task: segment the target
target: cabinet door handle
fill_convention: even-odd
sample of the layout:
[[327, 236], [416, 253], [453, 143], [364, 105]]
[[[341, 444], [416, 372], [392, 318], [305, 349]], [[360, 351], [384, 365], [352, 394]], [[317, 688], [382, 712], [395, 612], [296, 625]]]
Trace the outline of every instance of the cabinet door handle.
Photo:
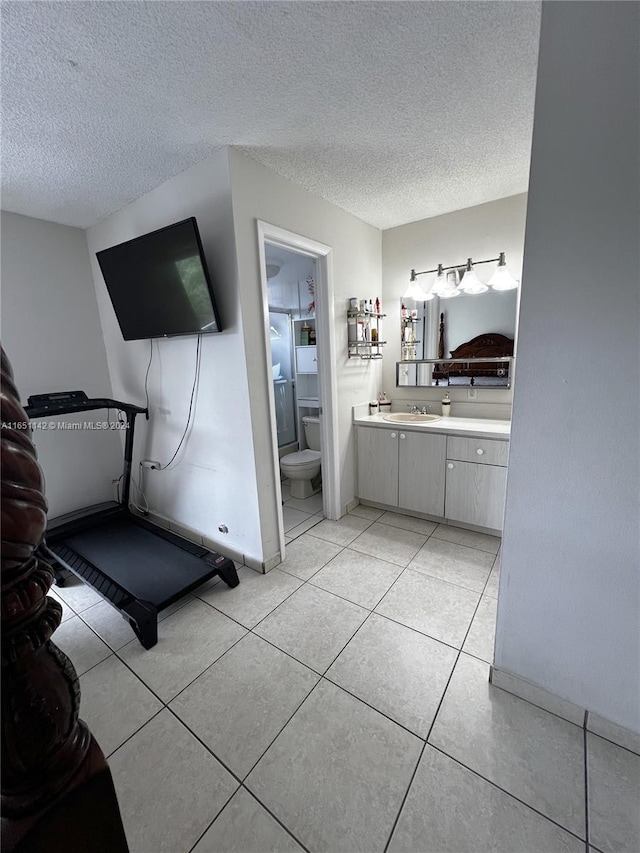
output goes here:
[[393, 439], [397, 438], [397, 433], [393, 432], [391, 434], [391, 438]]
[[455, 467], [453, 463], [451, 462], [450, 461], [447, 465], [448, 470], [449, 469], [453, 469]]
[[407, 436], [403, 433], [399, 433], [401, 434], [399, 436], [401, 440], [404, 440], [406, 437]]
[[477, 455], [481, 456], [482, 455], [484, 454], [484, 450], [482, 448], [478, 448], [476, 451]]

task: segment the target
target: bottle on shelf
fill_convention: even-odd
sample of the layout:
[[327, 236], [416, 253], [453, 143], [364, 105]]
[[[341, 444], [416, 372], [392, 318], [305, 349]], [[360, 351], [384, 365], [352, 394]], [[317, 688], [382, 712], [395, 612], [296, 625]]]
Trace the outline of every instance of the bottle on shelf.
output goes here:
[[348, 342], [355, 342], [357, 339], [357, 321], [355, 315], [348, 316]]
[[379, 315], [380, 313], [380, 301], [378, 297], [376, 297], [375, 304], [375, 313]]
[[309, 333], [309, 345], [314, 346], [316, 345], [316, 331], [314, 327], [311, 327]]
[[300, 331], [300, 345], [305, 346], [309, 345], [309, 339], [311, 327], [305, 322]]

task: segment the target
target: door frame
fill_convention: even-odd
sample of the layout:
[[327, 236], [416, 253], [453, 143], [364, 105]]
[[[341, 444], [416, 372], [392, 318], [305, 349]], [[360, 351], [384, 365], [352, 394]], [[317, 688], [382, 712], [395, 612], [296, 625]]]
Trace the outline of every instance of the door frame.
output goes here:
[[[317, 336], [318, 378], [321, 406], [319, 410], [322, 459], [323, 504], [325, 517], [337, 520], [340, 516], [340, 477], [338, 443], [337, 395], [334, 292], [333, 269], [333, 251], [331, 247], [312, 239], [257, 219], [257, 230], [260, 265], [265, 355], [266, 363], [270, 365], [269, 312], [265, 249], [265, 243], [311, 257], [316, 260], [316, 308], [315, 313]], [[268, 382], [268, 392], [270, 415], [270, 430], [275, 496], [278, 503], [278, 517], [280, 548], [283, 560], [285, 547], [282, 510], [282, 501], [273, 382]]]

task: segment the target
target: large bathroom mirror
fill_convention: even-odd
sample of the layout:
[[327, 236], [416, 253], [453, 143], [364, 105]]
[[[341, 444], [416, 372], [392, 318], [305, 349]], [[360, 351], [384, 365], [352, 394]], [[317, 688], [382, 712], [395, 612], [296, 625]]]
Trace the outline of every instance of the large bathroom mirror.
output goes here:
[[396, 384], [400, 387], [475, 386], [509, 388], [511, 383], [517, 311], [518, 290], [497, 291], [491, 289], [481, 294], [462, 294], [454, 298], [437, 298], [421, 303], [401, 304], [402, 361], [396, 364]]

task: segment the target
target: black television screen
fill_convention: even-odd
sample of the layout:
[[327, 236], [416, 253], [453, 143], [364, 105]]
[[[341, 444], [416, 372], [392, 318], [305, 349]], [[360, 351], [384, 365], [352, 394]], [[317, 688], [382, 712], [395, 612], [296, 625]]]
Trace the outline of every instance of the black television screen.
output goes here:
[[97, 257], [124, 339], [131, 340], [221, 331], [206, 263], [195, 218], [190, 218], [97, 253]]

